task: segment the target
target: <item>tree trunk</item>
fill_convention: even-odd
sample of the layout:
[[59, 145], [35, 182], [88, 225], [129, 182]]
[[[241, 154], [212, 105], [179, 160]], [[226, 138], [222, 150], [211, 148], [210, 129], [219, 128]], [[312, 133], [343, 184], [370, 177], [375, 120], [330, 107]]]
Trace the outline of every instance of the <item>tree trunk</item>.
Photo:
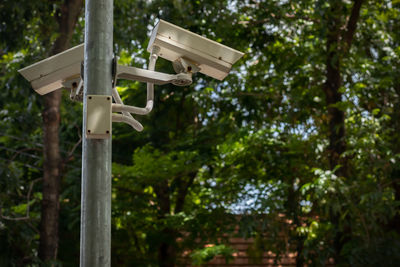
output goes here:
[[[341, 19], [343, 10], [343, 6], [342, 1], [330, 0], [330, 8], [327, 18], [328, 29], [327, 34], [326, 50], [327, 54], [326, 63], [326, 81], [323, 88], [326, 98], [326, 103], [328, 111], [328, 127], [329, 145], [328, 147], [330, 168], [333, 169], [340, 166], [335, 173], [340, 177], [348, 177], [348, 162], [347, 158], [342, 156], [346, 149], [345, 132], [345, 113], [336, 106], [342, 101], [342, 94], [340, 91], [342, 81], [341, 72], [341, 59], [350, 49], [360, 12], [363, 0], [356, 0], [354, 4], [346, 26], [346, 30], [342, 33], [343, 24]], [[345, 243], [349, 240], [351, 233], [351, 227], [344, 221], [341, 229], [339, 228], [340, 214], [331, 211], [331, 221], [338, 229], [334, 239], [335, 257], [336, 264], [342, 262], [341, 252]]]
[[[162, 231], [160, 237], [161, 241], [158, 247], [158, 262], [160, 267], [171, 267], [175, 266], [176, 254], [175, 246], [176, 238], [176, 234], [174, 230], [166, 226]], [[156, 195], [158, 200], [159, 206], [159, 212], [158, 219], [164, 219], [166, 214], [170, 214], [171, 210], [170, 197], [170, 190], [167, 179], [158, 185], [154, 187]]]
[[[342, 25], [340, 18], [340, 11], [342, 10], [340, 1], [331, 1], [331, 9], [329, 12], [330, 16], [328, 16], [328, 29], [326, 47], [327, 54], [326, 69], [326, 82], [323, 88], [326, 96], [326, 103], [328, 111], [328, 120], [329, 142], [328, 150], [330, 167], [332, 170], [339, 165], [341, 165], [341, 167], [335, 171], [337, 175], [343, 177], [347, 177], [347, 160], [341, 157], [342, 153], [346, 150], [345, 133], [345, 127], [344, 120], [345, 116], [344, 111], [339, 109], [334, 105], [342, 101], [342, 94], [339, 90], [341, 85], [341, 80], [340, 65], [341, 61], [340, 40], [340, 29]], [[335, 258], [335, 262], [339, 264], [342, 260], [340, 258], [340, 254], [346, 241], [344, 237], [345, 233], [339, 226], [340, 214], [331, 211], [331, 222], [338, 228], [334, 238]]]
[[39, 256], [43, 261], [50, 260], [55, 260], [57, 256], [58, 242], [58, 229], [59, 209], [60, 165], [59, 142], [59, 137], [58, 133], [60, 120], [60, 116], [59, 107], [61, 99], [61, 92], [58, 90], [44, 96], [44, 109], [42, 114], [44, 126], [44, 166], [43, 183], [42, 196], [43, 194], [40, 230], [40, 237]]
[[[329, 161], [331, 169], [333, 169], [341, 163], [345, 163], [340, 158], [341, 154], [345, 151], [346, 147], [345, 137], [344, 112], [334, 105], [342, 101], [342, 94], [339, 90], [341, 85], [341, 80], [340, 65], [341, 61], [340, 40], [340, 33], [341, 23], [340, 16], [341, 6], [340, 1], [331, 1], [331, 5], [330, 16], [328, 16], [328, 29], [326, 47], [327, 54], [326, 65], [326, 81], [323, 88], [326, 98], [326, 103], [328, 111], [328, 127], [329, 145], [328, 149], [329, 155]], [[346, 167], [342, 165], [342, 166], [339, 170], [340, 175], [345, 175], [346, 171]]]
[[341, 176], [347, 176], [347, 158], [341, 158], [342, 153], [346, 150], [345, 131], [345, 113], [335, 106], [342, 101], [342, 94], [340, 91], [342, 81], [341, 74], [341, 58], [349, 52], [355, 31], [362, 3], [362, 0], [355, 1], [343, 36], [341, 36], [342, 20], [341, 22], [342, 2], [333, 0], [331, 3], [331, 8], [327, 17], [328, 25], [326, 48], [327, 53], [326, 68], [326, 81], [323, 88], [326, 98], [326, 103], [328, 110], [329, 148], [328, 146], [330, 167], [333, 169], [339, 165], [342, 167], [337, 170], [337, 174]]
[[197, 172], [192, 172], [188, 174], [188, 178], [187, 182], [186, 180], [182, 178], [177, 178], [179, 179], [177, 193], [178, 193], [176, 199], [175, 207], [174, 212], [175, 214], [183, 211], [184, 206], [186, 197], [190, 187], [192, 186], [195, 178], [197, 174]]
[[[400, 134], [400, 123], [398, 119], [400, 116], [400, 110], [395, 108], [392, 118], [391, 123], [394, 129], [392, 136], [393, 150], [395, 154], [400, 154], [400, 145], [398, 141], [400, 137], [399, 132]], [[394, 191], [394, 195], [395, 201], [400, 201], [400, 167], [396, 165], [393, 169], [391, 173], [392, 185]], [[397, 232], [400, 237], [400, 215], [398, 211], [388, 223], [388, 228]], [[396, 83], [394, 87], [397, 97], [400, 97], [400, 83]]]
[[[58, 249], [58, 238], [59, 212], [60, 206], [59, 201], [61, 169], [61, 159], [59, 145], [60, 106], [61, 98], [61, 91], [58, 90], [44, 96], [44, 109], [42, 113], [43, 121], [44, 143], [43, 153], [44, 155], [44, 167], [42, 197], [43, 195], [41, 216], [40, 231], [39, 258], [44, 261], [56, 260]], [[59, 11], [57, 18], [60, 34], [53, 47], [51, 54], [56, 54], [69, 48], [71, 38], [78, 18], [82, 9], [83, 0], [65, 0]]]

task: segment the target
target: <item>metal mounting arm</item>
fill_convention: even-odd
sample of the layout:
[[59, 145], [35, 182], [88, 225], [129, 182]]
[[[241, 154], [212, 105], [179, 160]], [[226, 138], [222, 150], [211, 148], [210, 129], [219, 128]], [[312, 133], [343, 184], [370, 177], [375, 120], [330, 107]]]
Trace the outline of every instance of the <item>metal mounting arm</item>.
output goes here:
[[143, 130], [143, 126], [136, 120], [132, 117], [127, 116], [120, 114], [112, 114], [112, 122], [123, 122], [128, 124], [134, 128], [135, 130], [139, 131], [139, 132]]
[[[131, 114], [145, 115], [151, 112], [154, 102], [154, 84], [161, 85], [169, 83], [179, 86], [184, 86], [192, 84], [192, 73], [181, 73], [173, 75], [154, 71], [156, 61], [158, 57], [159, 48], [155, 45], [150, 56], [148, 70], [132, 67], [119, 65], [115, 64], [115, 75], [112, 94], [116, 104], [112, 104], [112, 112], [122, 112], [122, 114], [112, 114], [112, 122], [123, 122], [128, 124], [138, 131], [142, 131], [143, 127]], [[117, 79], [125, 79], [143, 82], [147, 82], [147, 97], [146, 106], [143, 108], [125, 105], [120, 97], [115, 85]]]
[[[112, 121], [117, 122], [123, 122], [128, 124], [132, 126], [135, 130], [139, 131], [139, 132], [143, 130], [143, 126], [136, 120], [133, 117], [129, 112], [130, 111], [122, 110], [122, 115], [118, 114], [113, 114]], [[143, 111], [141, 114], [146, 114], [150, 112], [153, 108], [154, 94], [154, 84], [149, 82], [147, 84], [147, 102], [145, 108], [137, 108], [138, 110]], [[118, 66], [115, 60], [114, 64], [115, 72], [115, 78], [114, 78], [112, 94], [114, 98], [116, 103], [124, 107], [122, 99], [120, 97], [118, 92], [116, 88], [116, 83], [118, 75]], [[155, 46], [152, 51], [149, 61], [149, 71], [154, 71], [156, 61], [158, 57], [159, 48]], [[131, 73], [129, 69], [125, 69], [125, 72], [120, 73]], [[137, 78], [138, 71], [136, 71], [135, 77]], [[132, 76], [129, 78], [133, 78]]]
[[179, 85], [189, 85], [192, 81], [191, 74], [187, 73], [182, 73], [173, 75], [149, 70], [142, 69], [134, 67], [118, 65], [117, 70], [117, 79], [124, 79], [137, 81], [151, 83], [155, 84], [160, 85], [171, 83], [176, 84], [174, 83], [179, 83]]
[[[179, 74], [167, 74], [155, 71], [155, 64], [160, 50], [158, 46], [153, 46], [149, 61], [148, 70], [128, 66], [118, 65], [116, 58], [114, 58], [112, 68], [113, 79], [112, 84], [112, 95], [116, 103], [112, 105], [112, 112], [120, 112], [123, 114], [112, 114], [112, 122], [123, 122], [128, 124], [138, 131], [143, 131], [143, 126], [130, 114], [145, 115], [151, 112], [154, 104], [154, 84], [161, 85], [171, 83], [178, 86], [186, 86], [192, 84], [192, 73], [197, 72], [196, 67], [190, 63], [183, 59], [175, 63], [174, 68], [179, 67]], [[146, 105], [144, 108], [124, 105], [122, 100], [116, 88], [116, 83], [118, 79], [124, 79], [148, 83], [147, 84], [147, 98]], [[80, 74], [69, 77], [62, 82], [63, 86], [67, 88], [71, 88], [70, 98], [72, 100], [81, 102], [83, 99], [83, 64], [82, 62]]]

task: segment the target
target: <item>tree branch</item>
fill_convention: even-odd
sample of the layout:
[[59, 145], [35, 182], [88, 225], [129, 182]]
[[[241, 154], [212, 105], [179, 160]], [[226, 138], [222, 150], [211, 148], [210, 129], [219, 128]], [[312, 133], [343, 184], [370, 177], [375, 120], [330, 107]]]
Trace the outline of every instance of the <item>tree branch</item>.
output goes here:
[[115, 189], [119, 191], [125, 192], [133, 195], [144, 196], [152, 196], [148, 194], [143, 192], [143, 191], [132, 190], [132, 189], [117, 185], [113, 185], [113, 189]]
[[71, 160], [73, 155], [75, 151], [81, 143], [82, 141], [81, 129], [76, 125], [75, 126], [78, 131], [79, 140], [75, 143], [70, 151], [69, 151], [64, 159], [62, 164], [63, 166]]
[[2, 219], [16, 221], [29, 220], [30, 218], [29, 213], [30, 215], [30, 204], [29, 204], [32, 191], [33, 187], [34, 184], [39, 181], [43, 179], [41, 178], [39, 178], [32, 181], [31, 181], [27, 195], [26, 199], [27, 199], [26, 215], [24, 217], [20, 217], [12, 218], [14, 217], [5, 216], [2, 214], [2, 210], [0, 208], [0, 216]]
[[[20, 154], [26, 154], [21, 152], [30, 151], [36, 151], [40, 152], [42, 150], [35, 148], [25, 148], [15, 151], [15, 153], [11, 158], [10, 160], [12, 161]], [[32, 154], [28, 154], [31, 156], [32, 156]], [[38, 158], [40, 157], [35, 157]]]
[[192, 185], [197, 174], [197, 172], [192, 172], [187, 176], [189, 176], [189, 180], [178, 188], [178, 193], [174, 212], [177, 213], [183, 211], [184, 203], [185, 203], [185, 199], [187, 195], [189, 189], [191, 185]]
[[347, 22], [346, 29], [344, 33], [343, 39], [345, 43], [344, 44], [344, 53], [347, 53], [350, 49], [355, 32], [357, 25], [358, 19], [359, 21], [361, 7], [364, 1], [365, 0], [354, 0], [354, 4], [351, 11], [351, 14]]

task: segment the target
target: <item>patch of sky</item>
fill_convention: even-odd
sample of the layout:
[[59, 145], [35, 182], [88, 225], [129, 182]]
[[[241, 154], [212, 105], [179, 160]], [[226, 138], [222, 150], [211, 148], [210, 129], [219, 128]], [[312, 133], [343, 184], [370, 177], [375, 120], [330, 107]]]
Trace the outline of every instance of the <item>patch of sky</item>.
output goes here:
[[228, 2], [228, 7], [227, 5], [228, 10], [229, 10], [234, 13], [238, 12], [238, 7], [237, 9], [238, 3], [238, 1], [236, 0], [232, 0]]
[[231, 213], [236, 214], [243, 214], [255, 211], [263, 213], [268, 213], [269, 207], [264, 205], [266, 199], [268, 199], [272, 193], [278, 190], [279, 183], [277, 184], [271, 184], [273, 183], [268, 184], [256, 185], [249, 183], [247, 183], [244, 187], [241, 193], [239, 193], [237, 201], [233, 203], [228, 205], [224, 204], [223, 206], [228, 209]]

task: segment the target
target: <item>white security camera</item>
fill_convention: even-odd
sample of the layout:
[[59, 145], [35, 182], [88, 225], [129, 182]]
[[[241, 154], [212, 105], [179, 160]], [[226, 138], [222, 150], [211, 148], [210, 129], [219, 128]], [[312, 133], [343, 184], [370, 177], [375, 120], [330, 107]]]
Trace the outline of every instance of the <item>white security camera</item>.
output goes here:
[[72, 48], [24, 68], [18, 71], [31, 83], [34, 90], [38, 93], [42, 95], [49, 93], [60, 88], [65, 87], [65, 83], [69, 81], [75, 82], [79, 81], [81, 69], [81, 62], [83, 61], [84, 51], [84, 44], [81, 44]]
[[[64, 88], [77, 89], [77, 88], [81, 81], [81, 65], [84, 59], [84, 44], [81, 44], [72, 48], [19, 70], [19, 73], [30, 82], [34, 90], [41, 95], [49, 93], [58, 89]], [[116, 78], [151, 83], [159, 85], [170, 83], [180, 86], [190, 85], [192, 81], [191, 76], [192, 72], [188, 73], [185, 71], [180, 72], [177, 74], [167, 74], [158, 72], [151, 70], [142, 69], [128, 66], [116, 65]]]
[[[155, 50], [157, 55], [173, 62], [174, 68], [178, 75], [172, 75], [125, 66], [118, 66], [117, 71], [117, 78], [142, 81], [160, 84], [172, 83], [176, 85], [185, 86], [191, 83], [191, 78], [187, 75], [182, 75], [199, 72], [217, 79], [221, 80], [227, 76], [233, 64], [243, 56], [243, 53], [193, 33], [160, 19], [153, 30], [147, 50], [152, 54]], [[84, 43], [24, 68], [18, 71], [31, 83], [34, 90], [38, 93], [42, 95], [64, 87], [69, 88], [76, 87], [80, 81], [81, 67], [84, 57]]]
[[159, 20], [153, 30], [147, 50], [151, 52], [154, 46], [160, 47], [159, 56], [170, 61], [174, 62], [178, 60], [185, 59], [189, 62], [195, 63], [199, 69], [199, 72], [219, 80], [223, 80], [228, 74], [233, 64], [242, 57], [244, 53], [231, 48], [201, 36], [167, 22], [163, 20]]
[[[160, 20], [155, 26], [147, 49], [150, 53], [150, 58], [147, 70], [133, 67], [117, 65], [115, 57], [113, 61], [113, 76], [112, 93], [115, 103], [112, 103], [110, 96], [83, 95], [83, 80], [82, 66], [84, 58], [84, 43], [20, 70], [19, 71], [31, 84], [36, 92], [43, 95], [64, 87], [71, 89], [70, 99], [77, 101], [82, 101], [84, 96], [88, 99], [91, 106], [87, 109], [86, 120], [89, 126], [86, 138], [108, 138], [111, 133], [111, 122], [126, 122], [139, 132], [144, 127], [130, 114], [145, 115], [152, 111], [154, 103], [154, 84], [160, 85], [170, 83], [179, 86], [186, 86], [192, 84], [192, 74], [199, 72], [220, 80], [226, 77], [234, 63], [242, 57], [243, 53], [193, 33], [167, 22]], [[136, 107], [124, 105], [116, 88], [117, 79], [133, 80], [147, 83], [147, 99], [145, 107]], [[155, 66], [158, 56], [162, 57], [173, 62], [173, 66], [177, 74], [166, 74], [155, 71]]]

